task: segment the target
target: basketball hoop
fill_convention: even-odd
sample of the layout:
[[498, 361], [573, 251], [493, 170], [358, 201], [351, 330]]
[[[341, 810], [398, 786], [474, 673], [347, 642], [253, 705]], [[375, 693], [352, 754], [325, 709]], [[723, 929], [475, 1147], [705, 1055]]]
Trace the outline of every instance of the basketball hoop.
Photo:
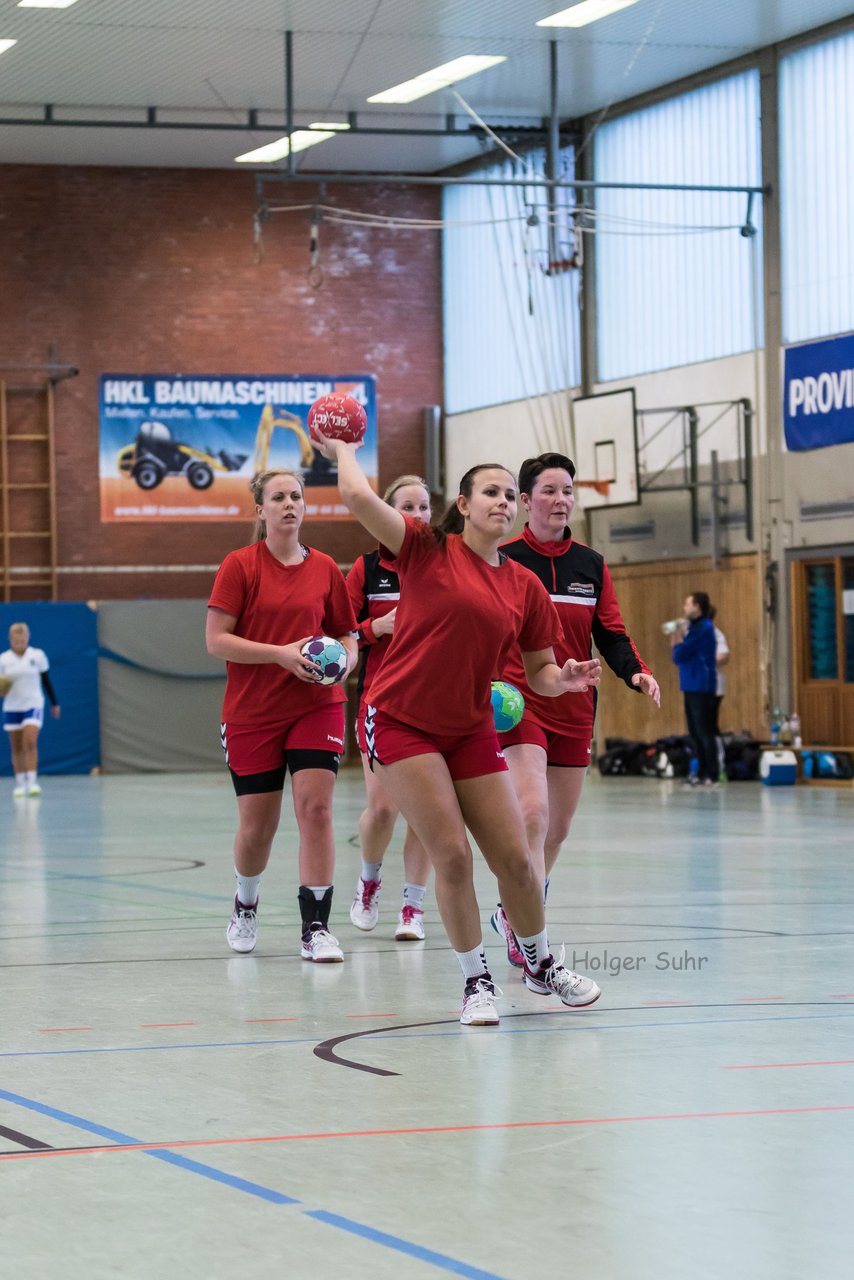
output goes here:
[[608, 497], [610, 492], [610, 486], [611, 482], [608, 480], [582, 480], [576, 479], [573, 484], [577, 488], [590, 488], [603, 497]]

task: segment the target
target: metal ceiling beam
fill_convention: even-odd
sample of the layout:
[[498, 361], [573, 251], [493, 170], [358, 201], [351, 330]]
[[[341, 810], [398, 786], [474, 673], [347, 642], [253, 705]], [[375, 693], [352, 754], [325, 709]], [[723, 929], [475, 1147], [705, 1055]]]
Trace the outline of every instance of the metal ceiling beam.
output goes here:
[[672, 184], [665, 183], [603, 182], [588, 180], [535, 178], [513, 179], [427, 175], [399, 173], [360, 173], [349, 171], [318, 171], [307, 173], [301, 172], [292, 177], [285, 171], [253, 168], [260, 181], [307, 183], [375, 184], [398, 185], [453, 186], [462, 185], [534, 188], [653, 190], [696, 192], [741, 193], [748, 195], [769, 195], [772, 188], [746, 185]]
[[[41, 106], [42, 115], [26, 117], [0, 116], [0, 126], [12, 126], [108, 129], [176, 130], [236, 133], [250, 132], [271, 133], [282, 136], [305, 126], [293, 125], [290, 129], [287, 123], [260, 123], [257, 109], [248, 110], [245, 122], [210, 122], [161, 120], [158, 107], [140, 108], [146, 115], [138, 120], [118, 120], [90, 118], [57, 118], [55, 104]], [[454, 126], [452, 116], [442, 128], [392, 127], [359, 124], [357, 113], [348, 113], [349, 128], [341, 131], [343, 136], [351, 135], [417, 137], [484, 138], [488, 136], [479, 126], [473, 123], [460, 127]], [[548, 134], [548, 126], [519, 126], [489, 125], [493, 132], [506, 139], [523, 138], [545, 138]], [[561, 129], [563, 136], [575, 136], [575, 130]]]

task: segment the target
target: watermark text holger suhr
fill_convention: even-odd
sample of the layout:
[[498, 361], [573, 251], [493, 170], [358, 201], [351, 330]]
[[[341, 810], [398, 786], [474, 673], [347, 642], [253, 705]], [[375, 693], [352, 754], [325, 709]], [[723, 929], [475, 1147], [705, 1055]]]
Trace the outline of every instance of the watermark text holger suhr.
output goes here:
[[612, 952], [608, 950], [597, 951], [588, 948], [573, 950], [569, 967], [574, 971], [584, 973], [607, 973], [615, 977], [624, 972], [640, 971], [650, 966], [658, 972], [699, 972], [708, 963], [709, 957], [684, 950], [678, 953], [660, 951], [654, 956]]

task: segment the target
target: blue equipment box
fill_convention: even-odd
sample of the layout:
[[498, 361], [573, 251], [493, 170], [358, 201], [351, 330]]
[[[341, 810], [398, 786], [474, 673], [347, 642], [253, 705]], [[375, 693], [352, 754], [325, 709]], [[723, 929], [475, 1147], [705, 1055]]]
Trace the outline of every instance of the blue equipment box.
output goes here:
[[767, 750], [762, 752], [760, 763], [760, 777], [763, 784], [769, 786], [794, 785], [797, 779], [797, 759], [794, 753], [788, 750]]

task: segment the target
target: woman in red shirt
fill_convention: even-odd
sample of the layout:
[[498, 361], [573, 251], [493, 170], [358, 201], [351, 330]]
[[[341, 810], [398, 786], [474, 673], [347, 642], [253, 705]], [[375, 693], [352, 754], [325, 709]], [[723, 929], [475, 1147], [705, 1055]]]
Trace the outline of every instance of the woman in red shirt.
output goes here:
[[[364, 736], [364, 716], [372, 682], [386, 654], [394, 627], [401, 586], [392, 561], [385, 560], [378, 549], [357, 558], [346, 580], [357, 620], [361, 657], [358, 687], [357, 739], [362, 760], [368, 803], [359, 820], [362, 867], [350, 913], [351, 922], [360, 930], [371, 931], [378, 922], [383, 858], [393, 833], [397, 810], [376, 772], [370, 770]], [[401, 941], [424, 940], [423, 903], [430, 867], [429, 856], [415, 833], [407, 826], [403, 850], [405, 886], [394, 939]], [[401, 475], [387, 487], [382, 500], [407, 517], [429, 523], [431, 519], [430, 495], [422, 478], [415, 475]]]
[[302, 480], [288, 471], [266, 471], [251, 482], [258, 520], [255, 543], [228, 554], [218, 572], [209, 602], [206, 636], [208, 652], [228, 662], [221, 730], [223, 746], [237, 796], [239, 824], [234, 846], [237, 893], [226, 937], [233, 951], [250, 953], [256, 945], [258, 889], [279, 823], [285, 774], [291, 773], [293, 805], [299, 832], [299, 902], [302, 925], [301, 957], [314, 962], [341, 962], [344, 953], [328, 928], [335, 857], [331, 807], [333, 787], [344, 742], [343, 686], [318, 684], [319, 668], [301, 655], [302, 644], [316, 634], [337, 637], [348, 652], [347, 671], [356, 663], [355, 620], [343, 576], [331, 558], [302, 544], [299, 539], [305, 508]]
[[465, 831], [468, 827], [498, 881], [506, 911], [526, 956], [525, 985], [541, 994], [556, 993], [566, 1005], [589, 1005], [601, 994], [595, 982], [569, 971], [550, 954], [545, 923], [542, 882], [529, 851], [522, 816], [494, 728], [491, 705], [491, 681], [509, 644], [518, 638], [531, 685], [548, 697], [570, 690], [583, 690], [599, 681], [599, 660], [556, 666], [551, 645], [560, 637], [559, 621], [546, 592], [535, 577], [500, 554], [499, 545], [516, 518], [515, 478], [497, 463], [473, 468], [463, 477], [458, 498], [438, 530], [403, 516], [372, 491], [355, 458], [356, 446], [320, 436], [319, 448], [337, 467], [342, 500], [381, 544], [381, 553], [396, 564], [403, 586], [390, 648], [372, 687], [365, 725], [367, 751], [392, 798], [427, 849], [435, 870], [437, 905], [466, 980], [460, 1021], [467, 1025], [496, 1025], [498, 992], [486, 967], [478, 902], [474, 891], [472, 854]]
[[[512, 559], [536, 575], [548, 591], [560, 617], [563, 633], [555, 648], [559, 662], [571, 656], [590, 657], [592, 640], [608, 666], [631, 688], [660, 704], [659, 686], [630, 639], [622, 619], [608, 568], [600, 553], [574, 539], [568, 526], [574, 505], [574, 464], [565, 454], [549, 453], [523, 461], [519, 477], [520, 497], [529, 519], [521, 535], [501, 548]], [[594, 690], [573, 698], [545, 699], [527, 682], [524, 662], [517, 646], [508, 655], [500, 677], [522, 689], [526, 707], [521, 723], [501, 736], [525, 821], [529, 842], [546, 885], [578, 806], [589, 763], [595, 711]], [[491, 918], [493, 927], [506, 939], [508, 961], [519, 968], [525, 963], [501, 904]]]

